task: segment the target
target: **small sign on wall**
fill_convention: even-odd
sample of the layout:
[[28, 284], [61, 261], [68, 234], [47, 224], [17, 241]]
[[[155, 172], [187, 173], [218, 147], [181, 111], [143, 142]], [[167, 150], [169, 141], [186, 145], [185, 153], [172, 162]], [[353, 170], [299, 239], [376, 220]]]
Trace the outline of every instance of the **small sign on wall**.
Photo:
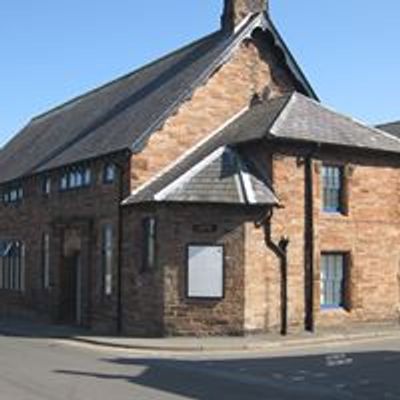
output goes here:
[[194, 224], [192, 228], [194, 233], [215, 233], [217, 230], [217, 225], [215, 224]]
[[189, 298], [208, 299], [221, 299], [224, 295], [224, 248], [220, 245], [190, 245], [188, 248], [187, 284], [187, 295]]

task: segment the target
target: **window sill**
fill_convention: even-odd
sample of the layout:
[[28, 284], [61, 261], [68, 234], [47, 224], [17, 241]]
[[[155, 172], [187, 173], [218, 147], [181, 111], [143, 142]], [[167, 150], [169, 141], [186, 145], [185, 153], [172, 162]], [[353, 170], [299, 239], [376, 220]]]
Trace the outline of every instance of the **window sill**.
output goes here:
[[339, 306], [321, 306], [320, 308], [320, 312], [326, 314], [324, 313], [339, 314], [348, 314], [349, 312], [348, 310], [343, 307]]
[[3, 202], [3, 205], [6, 207], [15, 207], [13, 208], [20, 207], [23, 203], [23, 201], [21, 200], [13, 202]]
[[58, 192], [62, 194], [65, 193], [71, 193], [81, 191], [92, 187], [92, 185], [84, 185], [86, 186], [74, 187], [76, 188], [59, 189], [59, 191]]
[[185, 300], [188, 304], [202, 304], [219, 303], [223, 301], [224, 299], [224, 297], [191, 297], [187, 296], [186, 295]]
[[6, 289], [0, 288], [0, 295], [3, 294], [21, 296], [25, 294], [26, 293], [22, 290], [18, 289]]
[[324, 215], [331, 216], [347, 216], [348, 214], [344, 213], [346, 212], [340, 211], [334, 211], [326, 210], [322, 209], [321, 211]]
[[340, 212], [331, 212], [321, 211], [320, 216], [321, 219], [330, 220], [348, 220], [349, 218], [349, 214], [347, 214]]

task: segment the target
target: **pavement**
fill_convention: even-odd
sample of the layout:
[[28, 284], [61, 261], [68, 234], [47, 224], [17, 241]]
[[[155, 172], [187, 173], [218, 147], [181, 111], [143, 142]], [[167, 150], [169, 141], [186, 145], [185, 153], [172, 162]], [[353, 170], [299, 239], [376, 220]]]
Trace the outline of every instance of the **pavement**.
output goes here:
[[290, 334], [286, 336], [271, 334], [240, 337], [178, 337], [156, 338], [135, 338], [116, 336], [97, 336], [90, 331], [74, 327], [58, 325], [51, 325], [28, 320], [0, 318], [0, 334], [5, 336], [20, 337], [61, 339], [77, 343], [82, 343], [100, 347], [132, 350], [165, 352], [218, 352], [263, 351], [291, 347], [305, 347], [336, 343], [342, 343], [380, 339], [400, 339], [400, 325], [388, 324], [371, 324], [349, 328], [343, 328], [337, 331], [332, 330], [313, 333], [304, 332]]

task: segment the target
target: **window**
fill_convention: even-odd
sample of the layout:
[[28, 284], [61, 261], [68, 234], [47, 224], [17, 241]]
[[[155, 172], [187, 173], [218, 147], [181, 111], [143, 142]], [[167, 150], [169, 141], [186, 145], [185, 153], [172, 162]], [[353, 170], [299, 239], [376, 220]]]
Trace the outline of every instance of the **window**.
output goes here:
[[114, 164], [106, 164], [103, 171], [103, 182], [106, 183], [113, 183], [115, 179], [115, 172], [116, 172]]
[[188, 245], [187, 256], [188, 261], [187, 270], [187, 297], [191, 298], [208, 299], [221, 299], [224, 295], [224, 250], [223, 246], [205, 245]]
[[62, 190], [66, 190], [68, 187], [68, 176], [67, 174], [63, 174], [60, 181], [60, 189]]
[[73, 171], [75, 172], [71, 172], [69, 176], [70, 183], [70, 187], [73, 188], [79, 187], [83, 186], [83, 177], [81, 171]]
[[321, 308], [341, 308], [345, 306], [345, 289], [346, 263], [346, 254], [340, 253], [324, 253], [321, 257]]
[[323, 210], [327, 212], [344, 212], [343, 197], [343, 186], [344, 181], [343, 176], [344, 176], [342, 167], [329, 165], [324, 165], [322, 168], [323, 190]]
[[113, 256], [113, 227], [109, 224], [103, 226], [102, 231], [102, 259], [103, 281], [103, 286], [104, 294], [108, 296], [112, 294], [112, 278]]
[[49, 195], [51, 192], [51, 178], [49, 177], [44, 177], [42, 181], [42, 193], [45, 195]]
[[86, 168], [84, 171], [83, 180], [83, 185], [86, 186], [90, 186], [91, 182], [91, 172], [90, 168]]
[[45, 233], [42, 238], [42, 268], [43, 284], [43, 288], [45, 289], [49, 289], [50, 287], [50, 235], [47, 233]]
[[14, 203], [18, 202], [22, 200], [24, 196], [24, 194], [22, 186], [16, 186], [11, 188], [7, 189], [3, 192], [3, 202], [6, 204]]
[[0, 289], [19, 291], [23, 291], [25, 287], [25, 248], [23, 243], [19, 241], [0, 241]]
[[60, 190], [66, 190], [73, 189], [90, 186], [91, 182], [91, 171], [89, 167], [83, 168], [82, 166], [78, 168], [74, 168], [70, 170], [63, 173], [60, 179]]
[[149, 270], [153, 270], [156, 266], [156, 220], [154, 217], [150, 217], [144, 219], [142, 223], [143, 231], [143, 264], [142, 268], [144, 271]]

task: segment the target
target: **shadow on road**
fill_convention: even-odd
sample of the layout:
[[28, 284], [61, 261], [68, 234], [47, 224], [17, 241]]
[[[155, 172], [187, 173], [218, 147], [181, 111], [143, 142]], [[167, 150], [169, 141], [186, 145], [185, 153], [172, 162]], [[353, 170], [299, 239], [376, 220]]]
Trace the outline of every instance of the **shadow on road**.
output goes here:
[[368, 353], [324, 354], [312, 356], [225, 360], [189, 361], [158, 359], [115, 358], [103, 361], [114, 364], [128, 373], [108, 374], [75, 370], [56, 370], [57, 374], [76, 375], [95, 379], [115, 381], [125, 381], [171, 394], [198, 399], [265, 399], [282, 400], [345, 399], [400, 400], [400, 352], [369, 352]]

